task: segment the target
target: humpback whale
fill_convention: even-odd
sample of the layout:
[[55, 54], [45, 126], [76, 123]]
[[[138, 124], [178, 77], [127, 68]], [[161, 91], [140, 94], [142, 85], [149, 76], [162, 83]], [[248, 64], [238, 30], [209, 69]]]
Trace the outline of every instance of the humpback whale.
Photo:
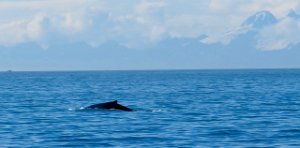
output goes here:
[[86, 109], [113, 109], [125, 111], [133, 111], [133, 110], [120, 104], [119, 105], [117, 100], [114, 101], [103, 103], [96, 104], [86, 107]]

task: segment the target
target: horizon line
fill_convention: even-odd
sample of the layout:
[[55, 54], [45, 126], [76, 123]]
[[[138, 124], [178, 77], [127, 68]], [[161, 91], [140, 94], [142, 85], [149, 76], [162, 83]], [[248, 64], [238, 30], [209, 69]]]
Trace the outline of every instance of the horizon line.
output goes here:
[[176, 69], [178, 68], [171, 69], [173, 68], [167, 69], [98, 69], [82, 70], [78, 69], [70, 70], [11, 70], [13, 69], [7, 70], [0, 70], [0, 73], [11, 72], [100, 72], [119, 71], [207, 71], [212, 70], [210, 71], [227, 70], [300, 70], [300, 68], [295, 67], [289, 68], [284, 67], [281, 67], [277, 68], [180, 68]]

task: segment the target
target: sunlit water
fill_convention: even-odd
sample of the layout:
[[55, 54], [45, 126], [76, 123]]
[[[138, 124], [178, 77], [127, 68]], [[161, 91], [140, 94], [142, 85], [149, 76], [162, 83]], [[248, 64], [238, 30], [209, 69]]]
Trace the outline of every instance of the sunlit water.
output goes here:
[[[300, 70], [202, 70], [198, 71], [101, 71], [95, 72], [0, 72], [0, 147], [145, 147], [251, 147], [255, 146], [264, 147], [300, 147]], [[122, 104], [134, 109], [134, 112], [127, 112], [112, 110], [82, 110], [83, 107], [96, 103], [117, 100]]]

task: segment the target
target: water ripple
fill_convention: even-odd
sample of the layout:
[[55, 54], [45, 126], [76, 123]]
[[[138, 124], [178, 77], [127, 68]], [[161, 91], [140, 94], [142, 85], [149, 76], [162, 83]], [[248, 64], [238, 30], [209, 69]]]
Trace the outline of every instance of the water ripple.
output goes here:
[[[300, 147], [300, 70], [232, 70], [217, 71], [204, 70], [200, 71], [133, 71], [89, 72], [24, 72], [0, 73], [0, 137], [1, 141], [0, 147]], [[113, 110], [85, 110], [84, 107], [95, 103], [116, 100], [136, 110], [132, 112], [125, 112]]]

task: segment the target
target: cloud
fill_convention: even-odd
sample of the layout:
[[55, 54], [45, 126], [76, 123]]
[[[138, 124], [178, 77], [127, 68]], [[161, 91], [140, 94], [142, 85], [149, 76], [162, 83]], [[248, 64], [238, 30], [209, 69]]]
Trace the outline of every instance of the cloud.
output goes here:
[[[25, 1], [19, 0], [17, 1], [0, 1], [0, 31], [2, 34], [0, 41], [1, 45], [9, 46], [27, 42], [36, 42], [42, 46], [47, 47], [57, 43], [83, 42], [96, 47], [108, 41], [114, 41], [130, 48], [140, 48], [154, 44], [165, 38], [177, 38], [207, 36], [202, 42], [207, 44], [216, 43], [228, 44], [243, 31], [238, 28], [244, 20], [249, 16], [261, 10], [267, 10], [271, 12], [280, 19], [284, 20], [273, 28], [265, 29], [260, 33], [258, 47], [263, 49], [273, 42], [280, 40], [276, 46], [272, 43], [271, 49], [285, 48], [291, 44], [297, 43], [298, 37], [288, 35], [289, 31], [281, 29], [298, 24], [284, 19], [286, 15], [291, 9], [296, 10], [300, 10], [299, 6], [300, 2], [292, 0], [267, 0], [263, 1], [257, 0], [242, 1], [224, 0], [214, 0], [204, 1], [192, 0], [188, 3], [184, 0], [162, 0], [158, 1], [150, 0], [133, 0], [129, 1], [105, 0], [55, 0]], [[276, 28], [276, 32], [271, 31]]]
[[165, 6], [165, 2], [163, 1], [156, 1], [152, 2], [148, 1], [142, 1], [141, 3], [137, 4], [137, 6], [135, 8], [136, 12], [141, 13], [149, 13], [149, 11], [154, 11], [158, 8], [159, 10], [159, 8], [163, 8]]
[[0, 43], [3, 45], [15, 44], [18, 43], [23, 42], [26, 36], [26, 28], [22, 28], [23, 24], [25, 24], [25, 21], [23, 21], [19, 20], [21, 21], [17, 21], [6, 23], [2, 23], [0, 26], [0, 30], [1, 34], [0, 39]]
[[[97, 34], [93, 37], [89, 37], [89, 34], [93, 35], [93, 32], [99, 32], [101, 25], [107, 23], [108, 21], [107, 17], [101, 17], [102, 15], [108, 13], [103, 10], [105, 6], [100, 2], [94, 1], [85, 1], [87, 2], [77, 0], [71, 1], [67, 0], [63, 1], [56, 1], [58, 0], [48, 1], [32, 1], [26, 2], [22, 1], [14, 2], [0, 2], [2, 7], [6, 5], [5, 10], [0, 10], [5, 13], [16, 12], [18, 13], [12, 13], [12, 17], [3, 19], [0, 23], [0, 31], [7, 36], [0, 39], [0, 44], [5, 45], [12, 45], [25, 42], [37, 42], [38, 44], [51, 46], [52, 43], [65, 42], [87, 41], [92, 38], [96, 39], [99, 38]], [[16, 11], [15, 11], [18, 7], [28, 13], [22, 14]], [[1, 14], [0, 18], [5, 18]], [[101, 35], [105, 37], [105, 34]]]
[[261, 31], [258, 37], [258, 45], [257, 45], [259, 49], [268, 50], [278, 50], [283, 49], [296, 44], [300, 43], [300, 36], [299, 38], [300, 30], [300, 22], [297, 20], [289, 17], [282, 20], [278, 23], [276, 25], [272, 26], [266, 28]]

